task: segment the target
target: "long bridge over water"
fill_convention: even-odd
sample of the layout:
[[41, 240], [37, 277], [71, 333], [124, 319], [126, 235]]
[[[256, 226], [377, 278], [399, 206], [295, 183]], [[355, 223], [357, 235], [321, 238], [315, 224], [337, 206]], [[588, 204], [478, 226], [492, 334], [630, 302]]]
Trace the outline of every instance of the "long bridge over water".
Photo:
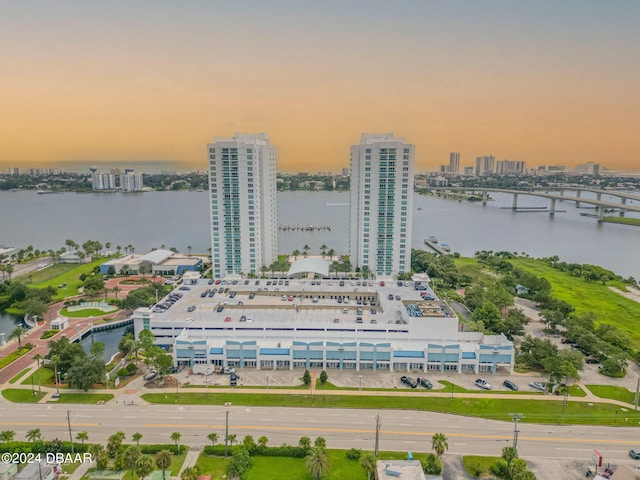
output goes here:
[[[588, 187], [560, 186], [553, 188], [538, 188], [523, 190], [482, 187], [426, 187], [431, 191], [447, 191], [459, 197], [460, 202], [466, 192], [482, 192], [482, 205], [486, 205], [488, 198], [488, 193], [492, 192], [513, 194], [512, 210], [518, 211], [518, 196], [523, 195], [550, 199], [549, 215], [553, 216], [558, 210], [556, 206], [556, 201], [573, 201], [579, 209], [582, 203], [595, 206], [597, 210], [597, 218], [599, 222], [603, 221], [605, 209], [614, 209], [619, 210], [619, 215], [624, 216], [625, 211], [640, 212], [640, 206], [632, 205], [627, 205], [627, 200], [640, 201], [640, 196], [621, 192], [596, 189]], [[621, 203], [601, 200], [603, 194], [619, 198]], [[595, 199], [582, 197], [580, 192], [589, 192], [597, 194]], [[565, 191], [576, 191], [576, 196], [565, 195]], [[559, 193], [549, 193], [556, 189]]]

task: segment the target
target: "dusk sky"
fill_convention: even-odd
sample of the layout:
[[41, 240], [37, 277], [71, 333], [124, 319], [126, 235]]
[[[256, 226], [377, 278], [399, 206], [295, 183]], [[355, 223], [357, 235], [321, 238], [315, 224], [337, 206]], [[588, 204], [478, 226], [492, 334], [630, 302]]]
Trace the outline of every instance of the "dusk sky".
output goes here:
[[449, 151], [461, 151], [461, 164], [470, 165], [479, 154], [526, 161], [527, 165], [596, 162], [617, 169], [640, 169], [640, 1], [375, 1], [168, 1], [162, 0], [0, 1], [0, 165], [34, 167], [70, 162], [170, 160], [205, 170], [207, 163], [206, 144], [218, 136], [266, 131], [277, 148], [279, 170], [336, 171], [349, 165], [349, 145], [359, 143], [361, 132], [393, 132], [416, 145], [417, 172], [448, 162]]

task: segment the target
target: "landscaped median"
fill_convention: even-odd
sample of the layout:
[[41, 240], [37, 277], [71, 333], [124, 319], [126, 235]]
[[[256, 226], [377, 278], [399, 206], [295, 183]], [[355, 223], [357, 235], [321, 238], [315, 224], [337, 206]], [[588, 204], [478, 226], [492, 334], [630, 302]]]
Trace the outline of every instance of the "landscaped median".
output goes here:
[[513, 420], [507, 412], [518, 412], [524, 415], [522, 422], [550, 424], [576, 424], [640, 426], [640, 413], [613, 404], [570, 401], [563, 407], [563, 399], [540, 396], [540, 400], [520, 399], [514, 396], [503, 398], [484, 398], [480, 396], [451, 397], [409, 396], [338, 395], [330, 395], [242, 393], [191, 393], [181, 392], [177, 395], [173, 393], [146, 394], [141, 397], [149, 403], [168, 404], [221, 405], [227, 404], [247, 406], [338, 408], [395, 409], [419, 410], [462, 415], [508, 421]]

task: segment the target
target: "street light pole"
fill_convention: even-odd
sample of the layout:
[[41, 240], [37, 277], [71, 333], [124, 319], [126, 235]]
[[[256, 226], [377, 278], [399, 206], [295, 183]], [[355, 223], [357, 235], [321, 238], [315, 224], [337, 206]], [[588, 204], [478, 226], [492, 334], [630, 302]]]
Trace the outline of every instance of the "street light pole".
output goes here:
[[68, 428], [71, 446], [71, 453], [74, 454], [74, 447], [72, 434], [70, 418], [70, 411], [67, 411]]
[[377, 415], [376, 418], [375, 439], [374, 450], [374, 454], [376, 458], [378, 457], [379, 449], [379, 438], [380, 428], [381, 424], [379, 415]]
[[510, 415], [515, 423], [514, 422], [514, 426], [513, 448], [517, 451], [517, 443], [519, 431], [517, 428], [518, 424], [518, 421], [522, 418], [522, 414], [516, 413], [514, 413], [510, 414]]
[[640, 390], [640, 377], [638, 377], [636, 391], [634, 402], [634, 410], [637, 411], [638, 409], [638, 405]]
[[225, 433], [225, 457], [229, 456], [228, 455], [228, 447], [229, 429], [229, 420], [228, 422], [229, 415], [229, 411], [226, 411]]
[[360, 375], [358, 376], [359, 380], [359, 390], [361, 390], [361, 387], [362, 375]]

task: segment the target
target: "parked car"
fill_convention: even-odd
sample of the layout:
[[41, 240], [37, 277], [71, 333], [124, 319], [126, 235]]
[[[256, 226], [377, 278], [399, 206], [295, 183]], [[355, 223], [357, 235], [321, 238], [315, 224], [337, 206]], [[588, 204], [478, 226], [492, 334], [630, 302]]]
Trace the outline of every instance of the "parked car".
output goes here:
[[629, 456], [634, 459], [640, 459], [640, 450], [637, 450], [633, 449], [629, 451]]
[[214, 284], [214, 279], [209, 279], [208, 284], [210, 285]]
[[519, 390], [518, 389], [517, 385], [511, 381], [510, 380], [506, 380], [503, 382], [503, 386], [510, 390], [515, 391]]
[[152, 371], [148, 373], [143, 377], [145, 381], [149, 381], [155, 379], [157, 375], [157, 372], [153, 371]]
[[403, 383], [412, 388], [416, 388], [418, 386], [417, 385], [416, 381], [411, 378], [406, 376], [402, 376], [400, 379], [402, 383]]
[[530, 381], [529, 386], [535, 389], [540, 390], [545, 392], [547, 391], [546, 386], [546, 385], [540, 382], [531, 382]]
[[231, 322], [231, 317], [226, 317], [224, 320], [224, 322]]
[[223, 305], [219, 305], [216, 309], [216, 312], [220, 313], [221, 312], [224, 310], [224, 306]]
[[487, 390], [491, 390], [492, 388], [490, 384], [485, 380], [480, 378], [479, 378], [475, 380], [475, 385], [482, 389]]
[[419, 377], [416, 379], [418, 384], [424, 388], [431, 389], [432, 389], [433, 386], [431, 382], [425, 378], [423, 377]]
[[196, 306], [194, 305], [190, 305], [192, 306], [189, 306], [187, 310], [188, 312], [192, 312], [196, 310]]

